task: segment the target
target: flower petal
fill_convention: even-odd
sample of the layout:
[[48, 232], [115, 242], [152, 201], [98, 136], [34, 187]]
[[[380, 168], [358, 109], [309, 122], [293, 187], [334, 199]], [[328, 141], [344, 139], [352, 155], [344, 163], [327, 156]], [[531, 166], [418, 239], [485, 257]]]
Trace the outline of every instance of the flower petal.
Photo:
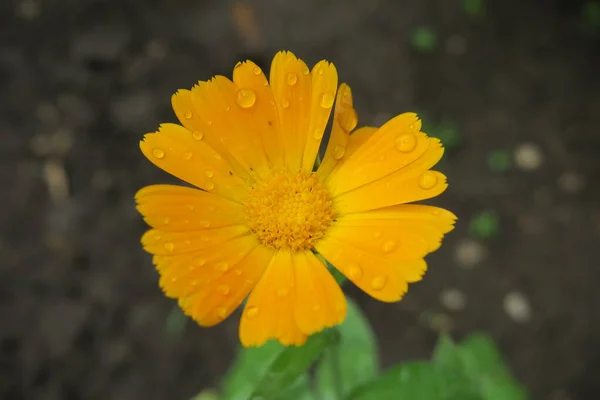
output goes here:
[[333, 277], [322, 262], [310, 251], [305, 251], [294, 255], [295, 291], [296, 291], [295, 320], [302, 332], [309, 335], [340, 323], [345, 319], [347, 310], [346, 302], [343, 292]]
[[277, 339], [282, 345], [301, 345], [306, 341], [307, 335], [302, 332], [298, 326], [294, 316], [295, 298], [295, 292], [294, 288], [295, 282], [292, 254], [287, 251], [277, 251], [260, 280], [248, 298], [247, 303], [240, 322], [240, 339], [243, 345], [247, 347], [263, 345], [268, 339]]
[[194, 108], [193, 112], [204, 122], [208, 131], [206, 135], [211, 144], [218, 140], [223, 148], [247, 171], [254, 172], [261, 177], [266, 176], [270, 169], [259, 131], [259, 127], [253, 126], [253, 108], [258, 101], [263, 101], [267, 99], [258, 99], [255, 91], [249, 88], [239, 88], [230, 80], [222, 76], [216, 76], [208, 82], [199, 82], [192, 90], [191, 96]]
[[226, 240], [215, 246], [186, 253], [171, 255], [160, 255], [155, 259], [156, 267], [160, 274], [160, 285], [167, 296], [176, 298], [189, 296], [203, 288], [212, 284], [231, 270], [235, 276], [244, 274], [238, 265], [251, 251], [259, 246], [258, 242], [251, 234]]
[[343, 82], [338, 89], [331, 133], [323, 159], [319, 168], [319, 177], [323, 180], [327, 177], [342, 158], [347, 157], [347, 147], [349, 144], [349, 134], [355, 127], [358, 122], [358, 117], [353, 105], [352, 93], [350, 87]]
[[[443, 153], [443, 149], [438, 139], [428, 138], [428, 149], [418, 159], [399, 170], [373, 182], [369, 183], [337, 196], [333, 200], [334, 206], [338, 213], [345, 214], [365, 211], [432, 198], [444, 192], [447, 187], [446, 178], [442, 173], [428, 170], [438, 162]], [[352, 175], [347, 175], [346, 179], [353, 180]], [[375, 192], [378, 196], [372, 196]], [[337, 176], [345, 175], [345, 173]]]
[[334, 197], [366, 184], [382, 178], [409, 165], [425, 153], [429, 145], [427, 135], [419, 131], [421, 126], [421, 122], [414, 113], [404, 113], [390, 120], [375, 132], [349, 157], [334, 170], [327, 179], [328, 185]]
[[311, 73], [312, 81], [311, 89], [310, 120], [309, 126], [305, 135], [307, 135], [302, 164], [302, 169], [308, 173], [312, 172], [325, 130], [328, 121], [330, 116], [337, 85], [338, 77], [336, 68], [332, 63], [322, 60], [314, 66]]
[[177, 232], [182, 232], [241, 224], [245, 223], [245, 211], [242, 205], [220, 196], [193, 188], [171, 185], [152, 185], [139, 190], [135, 196], [138, 211], [143, 215], [145, 220], [151, 227], [166, 231]]
[[247, 297], [251, 290], [258, 281], [275, 253], [272, 249], [259, 245], [254, 248], [248, 255], [236, 264], [235, 268], [224, 273], [207, 285], [188, 296], [180, 299], [179, 303], [185, 314], [191, 317], [202, 326], [212, 326], [218, 324], [230, 315], [241, 303]]
[[399, 301], [408, 289], [408, 283], [420, 280], [426, 269], [426, 262], [422, 259], [399, 261], [394, 261], [381, 257], [379, 252], [373, 253], [360, 249], [353, 245], [326, 236], [315, 245], [317, 251], [357, 286], [371, 296], [381, 301], [388, 302]]
[[378, 127], [367, 126], [359, 128], [352, 133], [349, 138], [348, 145], [346, 149], [345, 156], [348, 159], [377, 131]]
[[280, 129], [284, 136], [283, 141], [285, 162], [290, 171], [299, 171], [302, 165], [303, 154], [306, 143], [311, 111], [311, 74], [305, 63], [290, 52], [278, 52], [272, 62], [270, 73], [270, 82], [279, 117]]
[[247, 234], [250, 229], [245, 225], [235, 225], [221, 228], [204, 229], [196, 231], [182, 232], [171, 232], [154, 229], [149, 230], [143, 235], [141, 240], [145, 250], [151, 254], [160, 255], [169, 255], [187, 253], [199, 250], [205, 250], [231, 239], [237, 237]]
[[256, 96], [256, 101], [254, 105], [245, 109], [251, 115], [247, 122], [250, 130], [260, 137], [268, 159], [273, 167], [278, 170], [283, 170], [285, 166], [283, 152], [283, 135], [279, 128], [280, 124], [275, 104], [272, 90], [263, 71], [256, 64], [251, 61], [247, 61], [242, 63], [238, 63], [234, 69], [233, 74], [233, 80], [237, 87], [244, 90], [250, 90], [254, 92]]
[[235, 201], [240, 202], [244, 201], [248, 194], [248, 185], [241, 177], [233, 172], [231, 165], [206, 143], [202, 140], [196, 140], [192, 132], [182, 126], [174, 124], [162, 124], [158, 132], [146, 134], [140, 144], [141, 151], [155, 165], [174, 176], [200, 188], [218, 194]]

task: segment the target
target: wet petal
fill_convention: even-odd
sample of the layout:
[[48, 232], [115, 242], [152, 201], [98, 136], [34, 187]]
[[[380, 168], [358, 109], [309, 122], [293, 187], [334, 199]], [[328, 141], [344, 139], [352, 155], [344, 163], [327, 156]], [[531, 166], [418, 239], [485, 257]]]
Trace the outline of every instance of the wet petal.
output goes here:
[[144, 155], [155, 165], [174, 176], [209, 192], [215, 193], [235, 201], [241, 202], [247, 197], [249, 188], [247, 182], [232, 171], [232, 166], [218, 153], [200, 138], [194, 136], [194, 133], [179, 125], [171, 124], [162, 124], [158, 132], [146, 134], [140, 143], [140, 147]]
[[360, 128], [359, 128], [352, 133], [349, 138], [348, 145], [346, 149], [345, 156], [346, 158], [350, 158], [372, 135], [376, 132], [378, 128], [370, 126], [365, 126]]
[[171, 185], [151, 185], [138, 191], [135, 197], [138, 211], [143, 215], [145, 220], [151, 227], [166, 231], [176, 232], [190, 231], [241, 224], [245, 224], [245, 211], [242, 205], [212, 193], [186, 187]]
[[248, 298], [247, 303], [242, 315], [240, 325], [240, 339], [243, 345], [247, 347], [263, 345], [268, 339], [275, 339], [284, 345], [302, 345], [308, 336], [301, 331], [295, 319], [294, 310], [296, 298], [295, 289], [294, 267], [291, 253], [287, 251], [279, 251], [274, 256], [259, 282]]
[[346, 302], [343, 292], [333, 277], [322, 262], [310, 251], [305, 251], [294, 255], [295, 286], [296, 294], [295, 319], [302, 332], [309, 335], [340, 323], [346, 318]]
[[310, 122], [307, 133], [306, 144], [303, 156], [302, 169], [307, 172], [312, 172], [317, 154], [319, 150], [326, 126], [330, 116], [336, 91], [338, 78], [336, 69], [333, 64], [323, 60], [316, 64], [312, 70], [311, 76], [312, 78], [312, 89], [310, 109]]
[[290, 171], [297, 171], [301, 170], [303, 153], [306, 143], [311, 111], [311, 87], [312, 81], [310, 72], [305, 63], [290, 52], [279, 52], [273, 59], [270, 72], [270, 82], [279, 117], [280, 127], [283, 137], [284, 154], [286, 165]]
[[203, 326], [212, 326], [219, 323], [229, 316], [241, 303], [248, 295], [260, 278], [274, 254], [273, 250], [259, 245], [240, 261], [235, 264], [231, 269], [223, 273], [208, 285], [201, 288], [189, 296], [180, 299], [179, 304], [185, 313]]
[[347, 84], [342, 83], [338, 89], [335, 109], [331, 133], [325, 154], [318, 171], [321, 179], [326, 179], [336, 165], [342, 161], [347, 159], [347, 149], [349, 142], [350, 131], [354, 129], [358, 122], [357, 114], [353, 106], [353, 101], [351, 89]]

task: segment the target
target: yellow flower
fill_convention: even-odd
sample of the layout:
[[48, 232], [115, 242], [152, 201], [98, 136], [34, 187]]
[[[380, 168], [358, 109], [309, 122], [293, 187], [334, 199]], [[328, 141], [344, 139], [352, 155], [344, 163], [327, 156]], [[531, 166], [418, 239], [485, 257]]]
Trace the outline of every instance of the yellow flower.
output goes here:
[[[143, 154], [158, 167], [195, 187], [155, 185], [141, 189], [136, 196], [139, 211], [152, 228], [142, 238], [143, 247], [150, 253], [160, 274], [160, 284], [166, 295], [177, 299], [184, 312], [203, 326], [212, 326], [224, 320], [247, 298], [240, 325], [240, 340], [244, 346], [259, 346], [272, 337], [285, 345], [301, 345], [309, 335], [342, 322], [346, 314], [346, 300], [339, 286], [316, 254], [320, 254], [363, 291], [384, 302], [400, 301], [410, 282], [420, 281], [426, 269], [425, 255], [439, 248], [443, 235], [451, 230], [456, 218], [450, 211], [430, 206], [406, 204], [440, 195], [447, 187], [445, 176], [429, 169], [439, 161], [444, 151], [440, 142], [420, 131], [421, 122], [413, 112], [398, 115], [379, 128], [365, 126], [352, 132], [358, 123], [350, 88], [344, 83], [337, 88], [337, 72], [333, 64], [321, 60], [312, 70], [290, 52], [279, 52], [272, 61], [269, 82], [260, 67], [249, 61], [235, 65], [232, 81], [219, 75], [188, 90], [181, 90], [172, 97], [173, 108], [182, 125], [162, 124], [158, 132], [145, 135], [140, 144]], [[333, 125], [324, 158], [315, 172], [314, 165], [334, 102]]]

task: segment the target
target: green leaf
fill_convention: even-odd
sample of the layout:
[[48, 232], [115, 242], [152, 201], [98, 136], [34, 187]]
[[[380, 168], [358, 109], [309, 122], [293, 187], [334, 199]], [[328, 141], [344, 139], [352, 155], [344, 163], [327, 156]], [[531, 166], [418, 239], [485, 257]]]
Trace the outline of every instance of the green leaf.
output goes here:
[[450, 337], [446, 334], [442, 334], [439, 339], [434, 352], [433, 361], [436, 365], [447, 368], [453, 369], [456, 371], [462, 371], [463, 369], [462, 361], [460, 357], [459, 349]]
[[256, 388], [257, 384], [263, 377], [266, 373], [269, 367], [280, 354], [284, 351], [285, 347], [274, 341], [269, 341], [260, 347], [244, 348], [240, 348], [235, 362], [230, 369], [224, 379], [223, 384], [223, 400], [246, 400]]
[[[357, 305], [348, 298], [348, 313], [344, 323], [337, 328], [340, 333], [340, 341], [336, 348], [332, 347], [325, 354], [318, 366], [316, 371], [317, 387], [323, 399], [332, 399], [338, 396], [337, 390], [341, 390], [341, 394], [345, 397], [356, 387], [370, 380], [376, 376], [378, 369], [377, 345], [375, 337], [369, 323]], [[337, 367], [337, 376], [333, 373]]]
[[506, 172], [511, 168], [512, 164], [512, 155], [510, 151], [506, 150], [495, 150], [490, 152], [487, 159], [488, 166], [491, 171], [497, 173]]
[[288, 347], [275, 359], [252, 394], [251, 399], [276, 399], [283, 395], [284, 390], [296, 381], [319, 357], [325, 349], [339, 340], [334, 330], [325, 330], [309, 337], [305, 344], [299, 347]]
[[379, 378], [359, 388], [350, 396], [349, 400], [396, 399], [456, 400], [480, 400], [467, 381], [461, 378], [460, 374], [450, 369], [427, 362], [419, 361], [405, 363], [388, 370]]
[[167, 336], [170, 340], [176, 341], [180, 339], [183, 335], [185, 331], [188, 320], [188, 317], [186, 316], [178, 305], [175, 305], [168, 314], [165, 325], [165, 332]]
[[437, 36], [435, 30], [426, 26], [422, 26], [414, 30], [411, 40], [412, 46], [419, 51], [425, 53], [430, 53], [434, 51], [436, 47], [437, 43]]
[[498, 215], [492, 211], [484, 211], [475, 216], [470, 220], [469, 225], [469, 229], [473, 235], [479, 238], [483, 239], [490, 238], [497, 235], [499, 231], [499, 227], [500, 223]]

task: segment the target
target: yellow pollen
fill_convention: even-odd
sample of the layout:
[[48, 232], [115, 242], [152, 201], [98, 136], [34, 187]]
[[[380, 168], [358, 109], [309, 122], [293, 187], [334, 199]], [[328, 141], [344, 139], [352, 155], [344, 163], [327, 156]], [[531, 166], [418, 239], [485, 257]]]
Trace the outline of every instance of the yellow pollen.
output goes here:
[[323, 237], [333, 218], [332, 202], [326, 189], [314, 173], [308, 175], [302, 171], [298, 173], [287, 173], [276, 175], [267, 180], [252, 187], [246, 203], [248, 224], [252, 231], [264, 245], [277, 249], [289, 249], [293, 251], [312, 248], [315, 242]]

